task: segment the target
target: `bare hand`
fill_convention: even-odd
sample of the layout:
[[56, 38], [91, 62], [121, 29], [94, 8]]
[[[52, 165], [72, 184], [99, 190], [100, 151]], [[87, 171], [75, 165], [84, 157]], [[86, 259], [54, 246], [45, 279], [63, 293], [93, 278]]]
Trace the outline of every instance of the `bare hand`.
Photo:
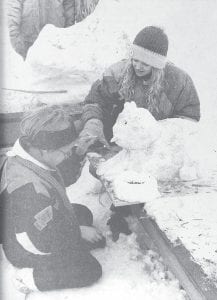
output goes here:
[[81, 234], [82, 238], [87, 241], [92, 243], [97, 242], [102, 239], [102, 235], [100, 231], [97, 229], [93, 227], [89, 226], [80, 226]]

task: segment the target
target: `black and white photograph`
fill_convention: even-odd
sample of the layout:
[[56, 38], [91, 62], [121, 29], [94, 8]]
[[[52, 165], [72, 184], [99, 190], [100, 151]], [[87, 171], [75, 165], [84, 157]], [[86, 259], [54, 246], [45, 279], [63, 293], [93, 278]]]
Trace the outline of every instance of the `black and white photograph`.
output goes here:
[[217, 300], [217, 55], [217, 0], [1, 0], [0, 33], [1, 96], [0, 111], [0, 300]]

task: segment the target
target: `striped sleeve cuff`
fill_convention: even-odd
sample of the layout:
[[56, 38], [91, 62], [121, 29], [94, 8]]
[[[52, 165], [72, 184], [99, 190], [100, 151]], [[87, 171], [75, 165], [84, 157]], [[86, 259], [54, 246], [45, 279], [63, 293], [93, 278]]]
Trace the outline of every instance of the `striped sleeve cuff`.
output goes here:
[[86, 104], [83, 108], [83, 112], [81, 118], [83, 123], [85, 123], [89, 120], [94, 118], [95, 119], [103, 120], [103, 116], [101, 108], [97, 105], [99, 104]]

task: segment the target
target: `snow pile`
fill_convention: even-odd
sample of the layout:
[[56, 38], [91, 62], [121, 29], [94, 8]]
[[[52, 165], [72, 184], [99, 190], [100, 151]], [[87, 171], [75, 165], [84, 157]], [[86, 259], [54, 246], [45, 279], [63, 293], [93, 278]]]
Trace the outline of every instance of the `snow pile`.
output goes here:
[[170, 240], [175, 243], [178, 238], [184, 245], [191, 253], [195, 261], [200, 264], [207, 275], [217, 283], [217, 244], [216, 235], [217, 221], [216, 217], [217, 205], [217, 197], [216, 193], [205, 193], [203, 194], [197, 194], [180, 197], [168, 197], [152, 200], [147, 199], [145, 208], [149, 215], [153, 216], [156, 220], [160, 228], [165, 231]]
[[42, 30], [38, 39], [28, 53], [27, 61], [37, 73], [48, 77], [51, 75], [52, 77], [62, 75], [72, 74], [76, 75], [85, 81], [93, 81], [92, 77], [99, 76], [104, 68], [116, 61], [123, 58], [126, 54], [126, 49], [130, 42], [126, 33], [121, 31], [121, 26], [117, 24], [113, 24], [112, 15], [118, 10], [120, 10], [120, 4], [114, 0], [110, 1], [104, 0], [100, 0], [93, 13], [84, 20], [68, 28], [57, 28], [52, 25], [48, 25]]
[[113, 185], [115, 195], [118, 199], [133, 203], [136, 202], [144, 202], [144, 200], [148, 197], [153, 199], [161, 195], [158, 193], [157, 181], [154, 177], [144, 171], [139, 173], [134, 171], [129, 170], [127, 171], [121, 172], [120, 174], [115, 177], [113, 182], [112, 183], [112, 187]]
[[121, 147], [125, 149], [132, 150], [143, 150], [148, 152], [151, 145], [158, 140], [161, 134], [161, 130], [159, 124], [147, 109], [141, 108], [137, 108], [136, 103], [134, 102], [126, 102], [124, 106], [124, 110], [119, 115], [115, 125], [113, 127], [113, 137], [112, 142], [114, 142]]
[[[124, 109], [119, 116], [113, 128], [113, 141], [124, 149], [113, 157], [105, 162], [101, 163], [97, 171], [98, 174], [111, 181], [115, 180], [116, 177], [127, 171], [131, 171], [141, 173], [146, 172], [154, 177], [157, 181], [180, 180], [195, 180], [203, 176], [207, 176], [209, 169], [213, 169], [217, 163], [217, 157], [216, 152], [210, 152], [209, 147], [200, 145], [199, 150], [194, 148], [198, 141], [200, 136], [199, 125], [192, 121], [181, 119], [168, 119], [161, 121], [156, 121], [149, 111], [142, 108], [138, 108], [134, 102], [129, 103], [125, 103]], [[206, 158], [210, 158], [212, 153], [212, 161], [208, 164]], [[203, 165], [204, 161], [206, 164], [206, 170]]]
[[119, 8], [119, 3], [113, 0], [112, 2], [100, 0], [94, 12], [84, 20], [68, 28], [56, 28], [53, 24], [46, 25], [33, 45], [29, 50], [26, 61], [31, 70], [32, 86], [37, 89], [53, 90], [56, 86], [63, 90], [67, 90], [66, 94], [51, 95], [50, 99], [42, 99], [41, 101], [46, 103], [67, 102], [77, 103], [83, 101], [89, 90], [92, 84], [110, 64], [125, 57], [130, 43], [129, 38], [125, 31], [113, 25], [110, 19], [111, 15]]

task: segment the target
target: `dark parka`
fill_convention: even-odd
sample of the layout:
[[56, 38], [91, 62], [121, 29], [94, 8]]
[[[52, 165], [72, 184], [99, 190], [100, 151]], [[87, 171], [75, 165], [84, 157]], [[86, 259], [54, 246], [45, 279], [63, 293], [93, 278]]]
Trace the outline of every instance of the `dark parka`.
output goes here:
[[[79, 225], [92, 226], [93, 218], [92, 214], [87, 207], [77, 204], [71, 204], [67, 198], [60, 174], [56, 171], [43, 169], [33, 163], [16, 156], [8, 158], [4, 166], [1, 183], [2, 199], [1, 208], [3, 212], [3, 248], [7, 258], [13, 266], [20, 268], [33, 268], [33, 273], [34, 281], [38, 289], [43, 291], [48, 290], [71, 288], [76, 288], [91, 285], [101, 277], [102, 271], [101, 267], [97, 260], [90, 253], [90, 246], [96, 247], [100, 245], [90, 245], [82, 239]], [[37, 251], [25, 247], [23, 243], [19, 241], [18, 236], [25, 232]]]
[[[128, 67], [131, 62], [128, 60], [122, 60], [108, 68], [103, 75], [102, 79], [95, 82], [85, 100], [84, 104], [84, 112], [82, 117], [84, 122], [92, 118], [96, 118], [103, 121], [105, 134], [107, 139], [110, 139], [112, 135], [112, 127], [116, 120], [119, 113], [121, 112], [126, 101], [135, 101], [138, 107], [143, 107], [148, 109], [148, 93], [147, 95], [148, 85], [140, 78], [136, 77], [134, 92], [131, 98], [121, 96], [120, 92], [125, 74]], [[193, 119], [199, 122], [200, 116], [200, 104], [197, 93], [192, 80], [188, 74], [171, 63], [167, 63], [164, 70], [164, 77], [161, 90], [158, 101], [158, 109], [151, 112], [157, 120], [178, 117], [183, 117]]]

